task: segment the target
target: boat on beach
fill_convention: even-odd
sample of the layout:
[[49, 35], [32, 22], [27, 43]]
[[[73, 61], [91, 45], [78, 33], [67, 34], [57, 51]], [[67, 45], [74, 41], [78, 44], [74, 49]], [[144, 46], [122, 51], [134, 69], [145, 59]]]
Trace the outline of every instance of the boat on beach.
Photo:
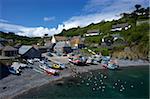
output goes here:
[[106, 57], [103, 57], [101, 63], [104, 68], [114, 70], [114, 69], [118, 69], [119, 67], [119, 66], [115, 60], [110, 60], [112, 59], [108, 56], [104, 56]]
[[86, 65], [86, 61], [85, 57], [81, 56], [77, 56], [75, 57], [70, 57], [68, 60], [69, 62], [75, 65]]
[[21, 73], [21, 69], [28, 67], [28, 65], [26, 64], [21, 63], [17, 62], [13, 62], [12, 64], [8, 69], [10, 73], [18, 75]]
[[48, 67], [44, 64], [40, 64], [39, 67], [44, 70], [47, 74], [55, 75], [59, 75], [59, 74], [58, 70], [53, 69]]

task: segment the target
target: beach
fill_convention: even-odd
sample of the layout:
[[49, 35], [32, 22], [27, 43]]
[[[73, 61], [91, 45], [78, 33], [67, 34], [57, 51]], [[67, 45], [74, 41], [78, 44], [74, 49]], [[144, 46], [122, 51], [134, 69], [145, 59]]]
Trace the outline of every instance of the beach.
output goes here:
[[[0, 97], [2, 99], [9, 99], [13, 98], [18, 95], [22, 94], [32, 89], [48, 84], [53, 82], [56, 81], [60, 80], [61, 82], [61, 79], [65, 79], [66, 77], [70, 77], [75, 75], [79, 73], [82, 73], [96, 70], [103, 69], [104, 69], [101, 65], [101, 64], [96, 65], [84, 66], [76, 66], [69, 64], [67, 64], [67, 68], [63, 70], [60, 71], [60, 75], [58, 76], [46, 75], [48, 74], [44, 73], [37, 72], [32, 69], [24, 69], [21, 75], [21, 76], [12, 75], [8, 75], [8, 76], [2, 79], [1, 78], [0, 85], [0, 90], [1, 88]], [[118, 65], [119, 63], [120, 68], [131, 66], [148, 66], [149, 64], [149, 62], [141, 60], [132, 61], [128, 60], [118, 60]]]

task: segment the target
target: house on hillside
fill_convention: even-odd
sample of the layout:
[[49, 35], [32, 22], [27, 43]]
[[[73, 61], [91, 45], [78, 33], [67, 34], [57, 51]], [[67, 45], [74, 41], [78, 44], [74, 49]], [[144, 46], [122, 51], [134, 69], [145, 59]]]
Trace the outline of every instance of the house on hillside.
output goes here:
[[98, 30], [88, 30], [86, 34], [84, 35], [88, 37], [89, 36], [93, 36], [100, 35], [100, 31]]
[[71, 46], [69, 42], [61, 41], [59, 41], [59, 43], [58, 41], [54, 47], [54, 52], [59, 53], [67, 53], [65, 54], [70, 53], [72, 52], [72, 50]]
[[83, 38], [80, 37], [82, 36], [75, 36], [71, 38], [70, 41], [72, 47], [75, 48], [80, 48], [80, 49], [85, 47], [84, 42], [85, 39]]
[[63, 41], [67, 41], [67, 38], [63, 36], [53, 36], [51, 40], [51, 43], [55, 43]]
[[118, 46], [122, 46], [127, 44], [123, 37], [121, 36], [119, 35], [121, 34], [110, 34], [112, 35], [107, 35], [102, 38], [102, 40], [101, 47], [105, 47], [103, 46], [108, 47], [109, 45], [110, 49], [112, 46], [112, 48]]
[[0, 56], [7, 57], [16, 57], [18, 54], [18, 50], [15, 48], [11, 46], [4, 46], [6, 47], [2, 46], [0, 48]]
[[37, 58], [41, 58], [41, 52], [37, 49], [32, 46], [28, 46], [24, 45], [20, 47], [19, 50], [19, 54], [20, 54], [22, 58], [29, 59]]
[[132, 26], [127, 23], [124, 23], [120, 24], [112, 25], [112, 27], [111, 31], [120, 31], [124, 29], [125, 30], [129, 30], [127, 29], [132, 28], [130, 27]]

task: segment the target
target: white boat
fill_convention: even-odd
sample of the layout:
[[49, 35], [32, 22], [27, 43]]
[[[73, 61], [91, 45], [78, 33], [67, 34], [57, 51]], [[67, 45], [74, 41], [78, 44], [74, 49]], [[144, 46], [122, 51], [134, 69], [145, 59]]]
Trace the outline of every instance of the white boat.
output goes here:
[[33, 64], [34, 63], [32, 59], [28, 59], [27, 61], [29, 64]]
[[50, 68], [45, 68], [44, 70], [49, 74], [54, 75], [58, 75], [58, 71]]
[[8, 68], [10, 73], [15, 74], [20, 74], [21, 70], [20, 69], [20, 64], [17, 62], [13, 62], [13, 64]]
[[18, 75], [20, 74], [20, 71], [13, 68], [14, 67], [9, 67], [8, 69], [10, 73]]

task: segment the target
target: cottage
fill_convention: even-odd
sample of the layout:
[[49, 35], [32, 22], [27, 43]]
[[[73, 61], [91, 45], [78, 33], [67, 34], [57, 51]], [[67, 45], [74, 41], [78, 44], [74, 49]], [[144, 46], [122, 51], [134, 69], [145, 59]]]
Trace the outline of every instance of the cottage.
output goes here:
[[86, 34], [84, 35], [87, 36], [95, 36], [100, 34], [99, 30], [88, 30]]
[[26, 46], [24, 45], [20, 47], [19, 50], [19, 54], [20, 54], [22, 58], [29, 59], [37, 58], [41, 58], [41, 54], [40, 51], [32, 46]]
[[60, 41], [67, 41], [67, 38], [63, 36], [53, 36], [51, 40], [51, 43], [56, 43]]
[[72, 47], [75, 48], [84, 48], [85, 44], [84, 46], [84, 38], [81, 38], [81, 36], [75, 36], [71, 38], [70, 41]]
[[69, 42], [61, 41], [59, 43], [58, 41], [54, 47], [54, 51], [58, 53], [71, 53], [72, 51], [71, 47]]
[[1, 45], [0, 50], [0, 55], [6, 57], [16, 57], [18, 53], [18, 50], [16, 48], [9, 46], [2, 47]]
[[127, 23], [124, 23], [120, 24], [112, 25], [112, 27], [111, 31], [120, 31], [124, 29], [125, 30], [129, 30], [127, 29], [132, 28], [130, 27], [132, 26]]

